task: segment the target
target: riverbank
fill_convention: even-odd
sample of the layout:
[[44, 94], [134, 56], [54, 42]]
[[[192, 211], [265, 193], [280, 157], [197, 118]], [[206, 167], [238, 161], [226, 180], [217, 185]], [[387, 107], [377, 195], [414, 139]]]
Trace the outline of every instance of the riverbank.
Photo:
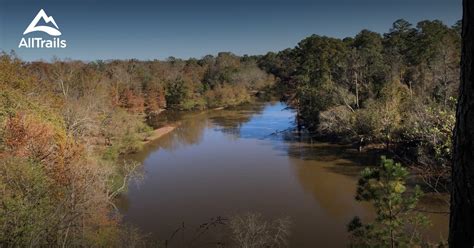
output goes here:
[[[142, 140], [142, 145], [145, 145], [150, 143], [173, 131], [180, 125], [180, 121], [170, 121], [170, 123], [168, 123], [161, 127], [152, 130], [150, 134], [144, 138], [143, 142]], [[209, 111], [223, 110], [226, 107], [219, 107], [215, 108], [201, 111], [197, 114], [201, 114], [206, 113]], [[181, 113], [186, 113], [186, 111], [181, 111]]]
[[438, 195], [444, 198], [449, 191], [449, 186], [450, 167], [446, 166], [439, 166], [434, 163], [425, 156], [417, 157], [417, 148], [416, 144], [403, 142], [392, 142], [388, 144], [380, 142], [367, 142], [369, 141], [359, 142], [355, 141], [345, 136], [331, 135], [323, 135], [303, 129], [299, 135], [301, 141], [312, 143], [327, 143], [344, 146], [351, 157], [350, 159], [362, 165], [369, 166], [379, 165], [381, 155], [392, 159], [408, 168], [411, 174], [409, 184], [411, 186], [419, 185], [427, 195]]
[[178, 126], [178, 122], [174, 124], [166, 125], [166, 126], [159, 128], [153, 130], [151, 134], [152, 135], [147, 136], [143, 142], [143, 144], [147, 144], [162, 137], [162, 136], [167, 134], [173, 131]]
[[[151, 131], [151, 134], [146, 137], [145, 138], [142, 142], [143, 146], [150, 143], [173, 131], [180, 125], [180, 121], [170, 121], [170, 123], [168, 123], [161, 127], [155, 129]], [[213, 111], [226, 109], [223, 107], [217, 107], [219, 108], [215, 108], [201, 111], [197, 114], [201, 114], [206, 113], [209, 111]], [[181, 113], [186, 113], [186, 111], [181, 111]]]

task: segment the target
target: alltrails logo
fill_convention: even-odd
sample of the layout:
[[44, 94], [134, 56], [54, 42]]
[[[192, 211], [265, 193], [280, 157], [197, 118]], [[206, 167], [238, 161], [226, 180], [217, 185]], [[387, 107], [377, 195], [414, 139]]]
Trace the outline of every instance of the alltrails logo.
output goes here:
[[[52, 16], [48, 16], [42, 8], [26, 29], [23, 34], [24, 35], [34, 32], [43, 32], [51, 36], [60, 36], [61, 33], [57, 24]], [[54, 37], [53, 39], [44, 39], [40, 37], [33, 37], [25, 38], [23, 37], [20, 42], [18, 46], [20, 48], [66, 48], [67, 46], [66, 40], [63, 40], [58, 37]], [[37, 25], [42, 19], [45, 24], [51, 24], [54, 26]]]

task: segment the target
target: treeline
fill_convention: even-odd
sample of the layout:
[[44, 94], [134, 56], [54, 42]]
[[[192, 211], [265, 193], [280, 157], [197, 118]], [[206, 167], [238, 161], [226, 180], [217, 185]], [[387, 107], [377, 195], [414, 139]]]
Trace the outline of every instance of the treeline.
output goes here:
[[455, 119], [454, 111], [459, 80], [460, 46], [460, 21], [450, 28], [440, 21], [421, 21], [415, 26], [402, 19], [394, 22], [392, 28], [384, 35], [364, 29], [354, 37], [339, 39], [313, 35], [303, 40], [294, 48], [275, 53], [271, 52], [260, 58], [259, 66], [279, 79], [278, 85], [286, 101], [298, 110], [298, 121], [301, 126], [320, 135], [329, 136], [366, 145], [371, 144], [381, 144], [400, 155], [400, 158], [431, 168], [448, 168], [452, 150], [451, 137]]
[[69, 60], [55, 60], [51, 62], [24, 62], [12, 54], [1, 53], [0, 61], [0, 247], [58, 246], [64, 247], [79, 246], [138, 246], [142, 240], [139, 233], [130, 228], [120, 226], [120, 217], [114, 205], [114, 198], [126, 189], [129, 181], [137, 177], [137, 162], [123, 160], [121, 155], [136, 151], [151, 132], [152, 119], [165, 109], [189, 110], [231, 106], [250, 101], [255, 94], [268, 90], [274, 82], [274, 77], [260, 69], [255, 58], [236, 56], [230, 53], [220, 53], [217, 57], [207, 56], [201, 59], [182, 60], [171, 58], [166, 61], [97, 61], [88, 63]]

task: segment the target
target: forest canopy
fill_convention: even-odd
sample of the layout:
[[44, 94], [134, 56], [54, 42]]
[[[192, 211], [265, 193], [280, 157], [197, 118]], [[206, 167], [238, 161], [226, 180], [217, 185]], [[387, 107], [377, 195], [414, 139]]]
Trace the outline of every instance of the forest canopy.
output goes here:
[[207, 56], [199, 60], [182, 60], [171, 58], [166, 61], [96, 61], [88, 63], [71, 60], [54, 60], [50, 62], [24, 62], [12, 54], [1, 53], [0, 58], [0, 194], [0, 244], [15, 246], [117, 246], [122, 242], [140, 242], [139, 237], [126, 233], [129, 229], [120, 227], [120, 219], [114, 205], [114, 198], [125, 190], [128, 182], [135, 174], [136, 162], [121, 159], [122, 155], [137, 151], [150, 134], [156, 115], [165, 110], [201, 110], [209, 108], [233, 106], [251, 101], [256, 95], [270, 89], [274, 83], [274, 77], [258, 68], [255, 58], [239, 57], [229, 53], [220, 53], [217, 57]]
[[391, 29], [387, 33], [381, 34], [367, 30], [362, 30], [354, 37], [339, 39], [316, 35], [305, 38], [294, 48], [264, 55], [259, 61], [259, 65], [268, 72], [276, 76], [278, 80], [277, 86], [286, 101], [298, 111], [298, 120], [299, 125], [322, 136], [329, 136], [348, 141], [359, 142], [361, 146], [369, 144], [383, 144], [408, 161], [430, 167], [449, 168], [452, 150], [451, 137], [455, 119], [455, 106], [459, 81], [459, 71], [461, 44], [461, 22], [450, 27], [437, 20], [431, 21], [422, 21], [415, 25], [401, 19], [394, 22]]

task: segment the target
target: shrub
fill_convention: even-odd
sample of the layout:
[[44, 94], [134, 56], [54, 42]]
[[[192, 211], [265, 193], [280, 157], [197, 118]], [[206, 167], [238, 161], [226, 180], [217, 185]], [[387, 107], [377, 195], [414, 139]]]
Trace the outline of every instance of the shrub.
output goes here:
[[223, 107], [234, 106], [245, 103], [250, 101], [250, 97], [246, 89], [242, 86], [238, 86], [218, 85], [212, 91], [207, 91], [205, 95], [208, 107], [214, 108], [215, 107]]
[[325, 135], [335, 135], [341, 137], [350, 137], [355, 134], [354, 129], [355, 116], [356, 117], [355, 113], [351, 111], [348, 107], [344, 106], [339, 106], [330, 108], [326, 111], [321, 112], [319, 115], [319, 119], [320, 123], [318, 127], [318, 132]]
[[290, 225], [290, 220], [286, 218], [277, 219], [272, 222], [265, 221], [260, 214], [249, 213], [239, 216], [234, 216], [230, 221], [230, 227], [232, 231], [233, 237], [237, 247], [243, 248], [247, 248], [286, 247], [289, 235]]

